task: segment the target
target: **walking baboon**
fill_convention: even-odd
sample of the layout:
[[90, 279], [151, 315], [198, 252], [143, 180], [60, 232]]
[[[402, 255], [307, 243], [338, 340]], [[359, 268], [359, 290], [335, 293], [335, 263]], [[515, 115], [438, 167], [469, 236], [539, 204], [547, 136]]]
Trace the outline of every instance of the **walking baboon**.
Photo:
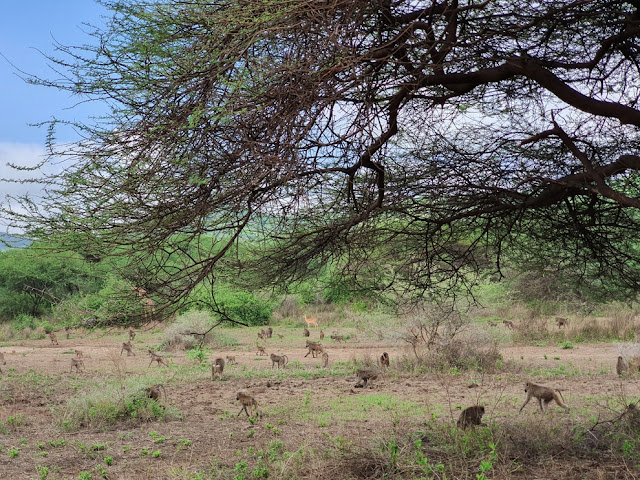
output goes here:
[[159, 355], [152, 350], [148, 348], [148, 352], [151, 358], [149, 366], [150, 367], [153, 362], [156, 361], [158, 365], [159, 366], [163, 365], [168, 367], [164, 360], [164, 357]]
[[256, 355], [263, 356], [263, 355], [267, 355], [264, 346], [260, 346], [258, 345], [256, 346], [257, 350]]
[[[561, 407], [569, 411], [569, 407], [564, 403], [561, 392], [559, 390], [544, 386], [535, 384], [527, 381], [525, 385], [526, 398], [524, 403], [520, 409], [519, 412], [525, 407], [532, 397], [534, 397], [538, 400], [541, 411], [544, 413], [550, 402], [554, 400]], [[542, 406], [544, 401], [544, 407]]]
[[76, 367], [76, 373], [77, 371], [77, 374], [82, 366], [84, 370], [84, 362], [82, 358], [71, 358], [70, 369], [70, 373], [71, 373], [74, 366]]
[[226, 358], [228, 365], [237, 364], [236, 358], [235, 356], [231, 356], [227, 355]]
[[323, 352], [322, 356], [323, 368], [326, 368], [328, 365], [329, 356], [328, 356], [327, 352]]
[[383, 367], [387, 368], [390, 366], [390, 362], [388, 353], [386, 352], [384, 352], [381, 356], [379, 360], [379, 364]]
[[77, 357], [83, 357], [84, 355], [82, 351], [76, 349], [77, 350], [74, 350], [76, 358]]
[[127, 356], [131, 356], [131, 355], [135, 356], [135, 352], [134, 354], [133, 349], [131, 342], [131, 341], [127, 342], [123, 342], [121, 350], [121, 356], [123, 352], [123, 351], [127, 351]]
[[70, 337], [70, 328], [71, 327], [67, 326], [65, 328], [66, 335], [66, 339], [69, 339]]
[[514, 327], [514, 325], [512, 321], [505, 320], [504, 319], [502, 323], [508, 327], [509, 329], [513, 329]]
[[334, 340], [334, 341], [341, 342], [345, 341], [345, 337], [343, 335], [339, 335], [334, 334], [330, 335], [330, 338]]
[[324, 333], [321, 329], [320, 332], [319, 337], [321, 340], [324, 339], [325, 334]]
[[288, 363], [288, 359], [287, 355], [276, 355], [272, 353], [270, 357], [272, 361], [272, 370], [276, 362], [278, 365], [279, 370], [281, 368], [279, 367], [285, 368], [286, 364]]
[[457, 422], [457, 427], [465, 429], [470, 426], [482, 425], [482, 417], [485, 412], [485, 406], [476, 405], [467, 408], [462, 411], [460, 416]]
[[568, 326], [568, 322], [569, 323], [567, 318], [557, 317], [555, 317], [555, 321], [558, 327], [559, 328]]
[[254, 406], [258, 416], [262, 417], [257, 401], [251, 396], [241, 392], [238, 392], [236, 399], [241, 403], [242, 407], [237, 416], [238, 416], [242, 413], [243, 409], [249, 418], [253, 416], [253, 412]]
[[145, 397], [156, 401], [161, 400], [164, 394], [165, 401], [167, 397], [165, 388], [163, 384], [157, 384], [150, 387], [145, 388], [144, 391], [146, 392]]
[[59, 345], [58, 341], [57, 340], [56, 334], [54, 332], [50, 332], [49, 335], [51, 341], [51, 345]]
[[303, 336], [308, 337], [310, 336], [310, 330], [309, 332], [308, 328], [304, 327], [303, 332]]
[[311, 341], [307, 340], [306, 342], [306, 346], [308, 350], [307, 354], [304, 356], [305, 358], [311, 353], [313, 358], [316, 358], [318, 354], [323, 352], [323, 348], [322, 345], [316, 342]]
[[134, 329], [130, 328], [128, 333], [129, 337], [129, 342], [133, 341], [135, 339], [136, 333], [132, 330]]
[[370, 381], [377, 379], [379, 373], [375, 370], [369, 369], [365, 369], [361, 370], [356, 370], [356, 374], [360, 381], [355, 385], [355, 388], [362, 388], [367, 387]]
[[222, 380], [222, 376], [225, 364], [225, 363], [224, 359], [220, 358], [216, 358], [212, 364], [212, 380], [214, 380], [216, 375], [219, 376], [220, 380]]

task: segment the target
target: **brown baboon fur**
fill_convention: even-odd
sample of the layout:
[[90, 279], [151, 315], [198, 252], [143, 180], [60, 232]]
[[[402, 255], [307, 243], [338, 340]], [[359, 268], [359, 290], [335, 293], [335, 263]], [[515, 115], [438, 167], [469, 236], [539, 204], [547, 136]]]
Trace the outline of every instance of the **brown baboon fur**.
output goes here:
[[379, 360], [379, 364], [383, 367], [388, 368], [390, 365], [390, 361], [389, 356], [387, 352], [384, 352], [381, 356]]
[[503, 320], [503, 322], [501, 322], [509, 328], [509, 329], [513, 329], [514, 327], [514, 326], [513, 322], [507, 320]]
[[3, 365], [6, 365], [6, 360], [4, 354], [5, 353], [0, 352], [0, 363], [1, 361]]
[[616, 366], [616, 371], [617, 375], [622, 375], [627, 369], [628, 368], [624, 361], [623, 357], [622, 356], [618, 356]]
[[368, 386], [370, 381], [377, 379], [379, 373], [375, 370], [369, 369], [365, 369], [361, 370], [356, 370], [356, 374], [360, 381], [355, 385], [355, 388], [363, 388]]
[[231, 356], [227, 355], [226, 358], [228, 365], [237, 364], [236, 358], [235, 356]]
[[76, 358], [77, 357], [84, 357], [83, 351], [75, 349], [77, 350], [74, 350]]
[[569, 324], [568, 319], [560, 317], [555, 317], [555, 321], [558, 327], [559, 328], [563, 327], [567, 327]]
[[485, 406], [476, 405], [467, 408], [462, 411], [460, 416], [457, 422], [457, 427], [465, 429], [470, 426], [482, 425], [482, 417], [485, 412]]
[[135, 339], [136, 333], [130, 328], [128, 333], [129, 337], [129, 342], [133, 341]]
[[323, 352], [322, 356], [323, 368], [326, 368], [328, 365], [329, 356], [328, 355], [326, 352]]
[[146, 392], [145, 397], [151, 399], [158, 401], [162, 399], [164, 393], [164, 399], [166, 400], [167, 397], [165, 388], [163, 384], [157, 384], [150, 387], [145, 388], [144, 391]]
[[[519, 411], [521, 412], [524, 407], [525, 407], [532, 397], [535, 397], [538, 401], [541, 411], [544, 413], [550, 402], [555, 400], [558, 405], [564, 409], [569, 410], [569, 407], [564, 402], [560, 391], [559, 390], [544, 386], [535, 384], [530, 382], [526, 382], [525, 391], [527, 393], [525, 401]], [[544, 401], [544, 407], [542, 406]]]
[[262, 413], [260, 412], [258, 404], [256, 400], [251, 396], [241, 392], [238, 392], [236, 399], [241, 403], [242, 407], [237, 416], [239, 416], [242, 412], [244, 410], [248, 417], [253, 416], [253, 409], [255, 408], [257, 415], [261, 417]]
[[306, 326], [303, 330], [303, 336], [308, 337], [310, 336], [310, 332]]
[[284, 337], [283, 335], [279, 334], [276, 335], [281, 339], [285, 338]]
[[304, 356], [305, 358], [311, 353], [313, 358], [316, 358], [319, 353], [323, 352], [323, 348], [322, 345], [316, 342], [311, 341], [307, 340], [306, 342], [306, 346], [308, 350], [307, 354]]
[[497, 323], [492, 321], [488, 321], [488, 325], [492, 327], [496, 327], [497, 325]]
[[270, 327], [268, 327], [266, 331], [266, 334], [267, 338], [272, 338], [273, 333], [273, 329]]
[[219, 376], [220, 380], [222, 380], [222, 376], [225, 365], [225, 363], [224, 359], [220, 358], [216, 358], [212, 364], [212, 380], [215, 380], [215, 375]]
[[325, 334], [324, 333], [321, 329], [320, 332], [319, 336], [320, 340], [324, 339]]
[[71, 358], [70, 365], [70, 373], [71, 373], [74, 366], [76, 367], [76, 373], [77, 371], [77, 374], [82, 366], [84, 370], [84, 362], [82, 358]]
[[288, 363], [288, 359], [287, 355], [276, 355], [272, 353], [270, 357], [272, 361], [272, 370], [276, 363], [278, 364], [278, 368], [280, 369], [280, 367], [285, 368], [287, 363]]
[[151, 358], [149, 366], [150, 367], [153, 362], [156, 361], [158, 365], [159, 366], [163, 365], [167, 367], [169, 366], [164, 362], [164, 357], [159, 355], [152, 350], [148, 348], [148, 352]]
[[135, 356], [135, 353], [133, 352], [133, 348], [131, 344], [131, 341], [127, 342], [123, 342], [121, 350], [121, 356], [123, 352], [123, 351], [127, 351], [127, 356], [131, 356], [131, 355]]
[[332, 334], [331, 336], [330, 334], [330, 338], [334, 340], [334, 341], [341, 342], [345, 341], [345, 337], [341, 335]]
[[58, 341], [57, 340], [56, 334], [54, 332], [50, 332], [49, 335], [51, 341], [51, 345], [59, 345]]
[[266, 339], [266, 333], [264, 331], [257, 333], [257, 337], [260, 339], [264, 339], [262, 340]]
[[68, 327], [65, 327], [66, 337], [66, 339], [69, 339], [70, 337], [70, 327], [66, 326]]
[[258, 346], [258, 345], [256, 346], [257, 350], [256, 355], [261, 355], [259, 356], [267, 355], [264, 346]]

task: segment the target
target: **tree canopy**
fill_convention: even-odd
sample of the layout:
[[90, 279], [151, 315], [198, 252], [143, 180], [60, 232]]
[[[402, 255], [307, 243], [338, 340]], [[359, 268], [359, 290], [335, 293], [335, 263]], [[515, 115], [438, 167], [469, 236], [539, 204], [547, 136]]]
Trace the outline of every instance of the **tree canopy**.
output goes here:
[[[521, 0], [279, 0], [112, 1], [106, 2], [114, 14], [106, 28], [93, 32], [93, 42], [81, 47], [60, 45], [52, 61], [60, 75], [57, 79], [31, 78], [33, 82], [67, 90], [82, 100], [106, 102], [110, 111], [105, 117], [74, 125], [84, 138], [73, 145], [55, 143], [55, 119], [50, 139], [51, 157], [69, 159], [65, 172], [48, 178], [49, 188], [43, 203], [21, 202], [27, 213], [13, 212], [14, 220], [35, 236], [61, 237], [89, 257], [128, 254], [132, 281], [177, 301], [205, 278], [214, 278], [221, 262], [256, 273], [262, 285], [282, 286], [335, 262], [357, 286], [422, 293], [437, 286], [451, 287], [482, 265], [493, 265], [498, 272], [506, 255], [521, 265], [558, 271], [577, 281], [600, 282], [616, 288], [636, 289], [640, 278], [637, 252], [639, 193], [640, 1], [588, 0], [533, 2]], [[227, 255], [240, 237], [251, 238], [254, 251], [245, 258]], [[190, 253], [179, 266], [170, 260], [176, 252]]]

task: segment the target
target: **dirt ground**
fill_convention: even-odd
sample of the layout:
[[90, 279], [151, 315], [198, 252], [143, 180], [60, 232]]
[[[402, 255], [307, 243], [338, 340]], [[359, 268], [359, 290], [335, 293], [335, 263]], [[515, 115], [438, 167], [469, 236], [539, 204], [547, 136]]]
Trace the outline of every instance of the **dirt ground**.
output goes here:
[[[488, 409], [484, 420], [499, 422], [516, 416], [524, 398], [523, 383], [530, 379], [560, 388], [571, 408], [591, 407], [603, 402], [605, 398], [617, 395], [630, 399], [640, 397], [640, 381], [634, 378], [621, 380], [615, 373], [616, 345], [612, 343], [578, 344], [567, 350], [560, 345], [528, 346], [504, 344], [499, 349], [509, 367], [506, 373], [482, 376], [476, 373], [438, 375], [433, 373], [411, 375], [393, 368], [400, 357], [413, 355], [401, 342], [359, 334], [357, 341], [337, 342], [324, 338], [331, 365], [365, 358], [374, 359], [387, 350], [393, 367], [369, 389], [354, 389], [356, 376], [334, 375], [280, 377], [266, 357], [255, 356], [255, 329], [232, 330], [230, 334], [240, 342], [237, 346], [215, 351], [211, 357], [235, 355], [239, 365], [226, 366], [223, 381], [212, 381], [206, 369], [188, 378], [175, 374], [180, 367], [195, 364], [181, 352], [159, 352], [170, 357], [170, 367], [164, 370], [168, 400], [182, 415], [159, 422], [122, 422], [100, 429], [88, 427], [68, 432], [61, 428], [59, 414], [69, 397], [113, 375], [142, 376], [160, 367], [150, 367], [146, 347], [161, 344], [161, 333], [139, 331], [134, 343], [136, 356], [118, 355], [127, 332], [111, 332], [105, 335], [73, 333], [70, 340], [58, 333], [59, 345], [51, 345], [49, 339], [7, 342], [0, 349], [7, 357], [0, 380], [0, 420], [5, 427], [0, 434], [0, 478], [20, 479], [39, 478], [79, 478], [80, 472], [91, 472], [91, 478], [128, 479], [176, 478], [199, 478], [194, 473], [215, 468], [234, 471], [242, 458], [238, 452], [271, 448], [276, 440], [282, 443], [281, 449], [289, 452], [322, 450], [330, 439], [343, 438], [357, 444], [402, 424], [411, 428], [436, 416], [443, 421], [456, 420], [461, 407], [483, 402]], [[285, 337], [266, 340], [268, 353], [286, 353], [297, 372], [319, 372], [319, 360], [305, 355], [304, 340], [299, 329], [278, 329]], [[236, 400], [238, 390], [252, 393], [260, 404], [265, 416], [252, 424], [244, 414], [237, 416], [240, 406]], [[384, 410], [374, 404], [379, 397], [396, 398], [425, 412], [425, 417]], [[597, 465], [587, 468], [595, 476], [577, 470], [557, 478], [631, 478], [611, 469], [599, 470]], [[363, 404], [373, 401], [369, 415], [346, 419], [335, 414], [337, 405]], [[68, 372], [74, 349], [83, 350], [86, 370], [78, 374]], [[533, 400], [521, 414], [523, 419], [542, 419]], [[569, 416], [555, 405], [545, 414], [566, 423]], [[515, 474], [498, 478], [532, 478]], [[113, 458], [111, 466], [104, 463], [105, 457]], [[311, 339], [317, 340], [317, 330], [312, 330]], [[29, 379], [41, 373], [45, 378]], [[555, 372], [549, 379], [545, 372]]]

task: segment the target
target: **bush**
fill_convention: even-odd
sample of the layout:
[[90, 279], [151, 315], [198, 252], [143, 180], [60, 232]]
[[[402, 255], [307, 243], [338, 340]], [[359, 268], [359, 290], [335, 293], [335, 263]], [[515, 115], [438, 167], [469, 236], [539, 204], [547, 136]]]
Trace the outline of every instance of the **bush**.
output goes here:
[[[193, 332], [201, 333], [203, 334], [211, 329], [214, 324], [215, 320], [210, 312], [204, 311], [189, 311], [178, 316], [174, 322], [167, 326], [164, 332], [164, 344], [168, 347], [188, 350], [199, 346], [203, 339], [201, 335], [193, 335]], [[210, 332], [205, 336], [203, 344], [211, 344], [215, 342], [215, 336], [213, 332]]]

